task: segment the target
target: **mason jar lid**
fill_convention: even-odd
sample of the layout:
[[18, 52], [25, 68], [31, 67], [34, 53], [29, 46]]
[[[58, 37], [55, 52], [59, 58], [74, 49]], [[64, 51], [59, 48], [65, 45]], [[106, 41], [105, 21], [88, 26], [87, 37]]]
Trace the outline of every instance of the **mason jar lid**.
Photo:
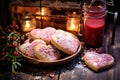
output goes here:
[[86, 1], [83, 6], [83, 10], [87, 12], [94, 13], [98, 13], [107, 11], [106, 10], [106, 5], [103, 1], [99, 0], [97, 0], [92, 3], [91, 4], [91, 0], [90, 1]]
[[98, 17], [104, 17], [106, 14], [107, 8], [106, 10], [106, 5], [103, 1], [97, 0], [96, 1], [95, 0], [92, 4], [91, 1], [86, 1], [83, 6], [84, 14], [85, 16]]

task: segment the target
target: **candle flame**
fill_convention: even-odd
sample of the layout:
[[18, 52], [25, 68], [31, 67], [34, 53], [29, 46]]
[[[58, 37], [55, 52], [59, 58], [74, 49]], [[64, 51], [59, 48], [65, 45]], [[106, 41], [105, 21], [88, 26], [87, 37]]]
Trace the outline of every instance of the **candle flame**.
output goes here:
[[28, 21], [26, 21], [26, 26], [24, 27], [29, 28], [30, 28], [30, 22]]
[[41, 15], [45, 15], [45, 11], [44, 8], [42, 8], [41, 13]]
[[73, 29], [74, 30], [76, 26], [75, 25], [72, 21], [70, 26], [72, 30]]
[[67, 25], [67, 30], [70, 31], [76, 31], [77, 33], [78, 29], [78, 24], [79, 24], [75, 18], [70, 18], [72, 19], [68, 20]]
[[76, 26], [74, 22], [76, 21], [73, 19], [71, 21], [71, 27], [70, 25], [71, 29], [75, 29]]
[[23, 27], [23, 31], [26, 31], [24, 32], [29, 31], [31, 30], [30, 21], [25, 21], [25, 23]]

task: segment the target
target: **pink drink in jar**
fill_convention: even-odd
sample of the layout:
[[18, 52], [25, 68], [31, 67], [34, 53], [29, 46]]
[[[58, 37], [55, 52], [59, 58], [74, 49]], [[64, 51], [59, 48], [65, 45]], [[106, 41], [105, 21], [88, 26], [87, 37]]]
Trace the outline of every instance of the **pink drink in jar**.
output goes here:
[[97, 3], [95, 3], [89, 7], [87, 5], [85, 8], [85, 14], [84, 12], [85, 18], [85, 20], [84, 27], [85, 25], [84, 30], [84, 40], [87, 47], [100, 47], [102, 45], [104, 36], [104, 32], [105, 22], [106, 8], [105, 4], [101, 3], [103, 4], [99, 3], [100, 4]]

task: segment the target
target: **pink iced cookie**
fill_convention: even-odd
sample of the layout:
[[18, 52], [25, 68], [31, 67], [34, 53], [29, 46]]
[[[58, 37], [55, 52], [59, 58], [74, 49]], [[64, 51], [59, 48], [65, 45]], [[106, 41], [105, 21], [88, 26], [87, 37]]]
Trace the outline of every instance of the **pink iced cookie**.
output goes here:
[[32, 41], [31, 44], [33, 47], [34, 47], [39, 44], [47, 45], [46, 44], [46, 42], [40, 39], [36, 39]]
[[62, 51], [67, 54], [71, 55], [75, 53], [77, 50], [80, 44], [79, 39], [78, 41], [77, 37], [70, 33], [62, 30], [57, 30], [55, 34], [53, 35], [52, 36], [51, 43], [58, 49]]
[[93, 70], [97, 72], [98, 72], [113, 65], [114, 61], [114, 58], [109, 54], [100, 54], [93, 51], [89, 52], [86, 52], [84, 56], [83, 57], [84, 62], [89, 66], [87, 67], [89, 67]]
[[51, 36], [56, 32], [56, 29], [51, 27], [47, 27], [43, 29], [43, 34], [45, 35], [40, 35], [40, 38], [47, 42], [49, 44], [51, 40]]
[[34, 58], [35, 58], [34, 51], [34, 47], [39, 44], [46, 45], [46, 44], [43, 40], [37, 39], [33, 40], [30, 44], [29, 42], [23, 43], [22, 46], [21, 44], [19, 48], [22, 53], [29, 57]]
[[44, 40], [48, 45], [50, 43], [51, 37], [56, 31], [56, 29], [51, 27], [47, 27], [43, 29], [35, 29], [33, 30], [29, 33], [32, 39], [41, 39]]
[[43, 35], [43, 33], [42, 29], [33, 29], [29, 34], [29, 36], [33, 39], [40, 39], [40, 35]]
[[35, 55], [37, 58], [41, 60], [50, 62], [53, 61], [60, 59], [60, 53], [57, 49], [50, 45], [37, 45], [34, 49]]
[[33, 58], [35, 58], [34, 54], [34, 50], [31, 44], [29, 43], [25, 43], [21, 45], [20, 46], [19, 48], [22, 53], [27, 56]]

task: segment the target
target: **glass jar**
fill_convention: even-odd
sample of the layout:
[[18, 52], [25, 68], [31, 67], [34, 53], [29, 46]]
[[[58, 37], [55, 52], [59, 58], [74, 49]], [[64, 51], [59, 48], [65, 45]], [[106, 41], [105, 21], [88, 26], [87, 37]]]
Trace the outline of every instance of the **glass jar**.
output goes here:
[[22, 21], [21, 25], [22, 23], [22, 32], [28, 32], [36, 28], [36, 22], [35, 18], [31, 15], [25, 15], [27, 16], [23, 17]]
[[91, 4], [90, 2], [85, 2], [84, 7], [83, 5], [84, 9], [84, 41], [87, 47], [95, 47], [93, 48], [97, 47], [100, 47], [102, 45], [104, 37], [104, 31], [105, 23], [106, 9], [106, 5], [104, 4], [105, 3], [99, 0], [96, 0], [95, 2]]
[[80, 19], [76, 13], [77, 12], [73, 12], [73, 14], [69, 16], [68, 16], [66, 24], [66, 30], [76, 35], [77, 35], [77, 34], [79, 30]]

